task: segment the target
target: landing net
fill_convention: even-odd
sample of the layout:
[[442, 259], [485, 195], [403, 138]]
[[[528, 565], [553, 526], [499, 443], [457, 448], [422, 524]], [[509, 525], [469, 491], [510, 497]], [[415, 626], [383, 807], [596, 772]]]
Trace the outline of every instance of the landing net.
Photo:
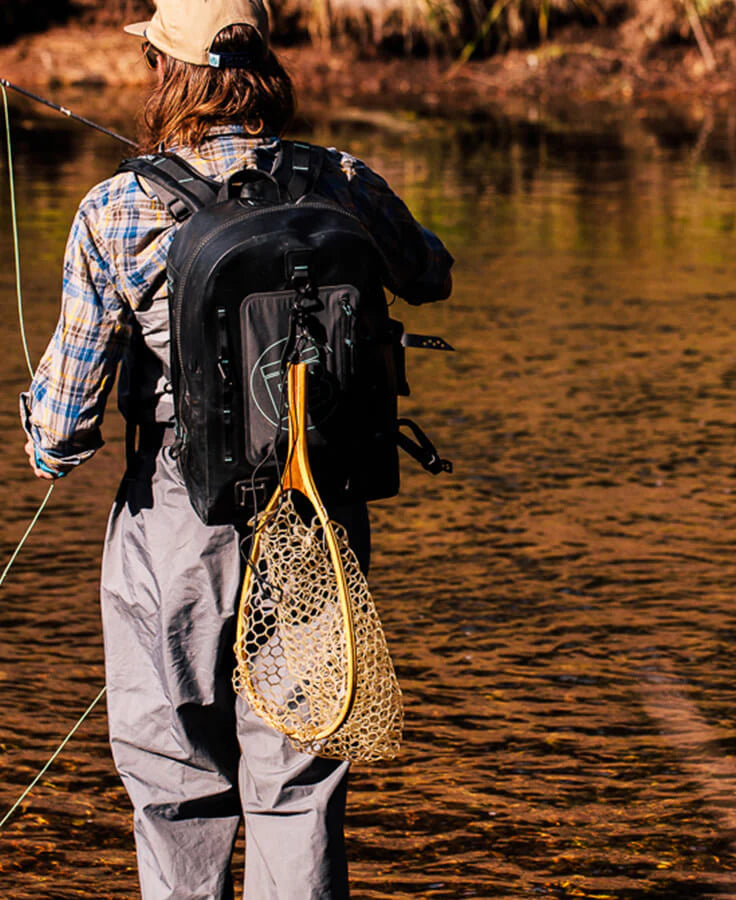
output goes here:
[[295, 748], [323, 757], [367, 761], [394, 758], [398, 752], [403, 722], [401, 693], [376, 608], [344, 528], [331, 522], [338, 545], [346, 580], [353, 623], [355, 651], [355, 697], [346, 719], [336, 732], [320, 738], [340, 716], [349, 687], [351, 655], [346, 644], [345, 626], [340, 604], [339, 592], [325, 531], [317, 518], [308, 526], [295, 509], [289, 493], [285, 493], [274, 511], [264, 513], [259, 524], [260, 547], [251, 572], [250, 588], [241, 605], [240, 633], [236, 649], [238, 664], [234, 678], [235, 689], [245, 697], [253, 710], [278, 730], [287, 734]]

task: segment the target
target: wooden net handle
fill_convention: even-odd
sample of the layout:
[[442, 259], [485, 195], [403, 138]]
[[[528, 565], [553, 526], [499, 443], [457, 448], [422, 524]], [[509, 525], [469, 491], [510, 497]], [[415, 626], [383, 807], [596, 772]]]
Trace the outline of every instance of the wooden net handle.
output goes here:
[[253, 574], [260, 555], [261, 535], [271, 513], [275, 511], [283, 495], [289, 491], [297, 491], [305, 496], [312, 505], [325, 536], [337, 583], [347, 660], [346, 687], [342, 705], [333, 723], [309, 736], [310, 740], [317, 741], [330, 737], [342, 726], [350, 713], [355, 699], [357, 662], [354, 625], [347, 582], [337, 539], [333, 527], [315, 484], [309, 463], [306, 434], [307, 428], [307, 363], [289, 364], [288, 376], [289, 437], [287, 462], [280, 483], [277, 487], [257, 525], [244, 578], [238, 619], [236, 652], [242, 667], [242, 674], [249, 691], [256, 693], [247, 667], [240, 658], [238, 650], [243, 639]]

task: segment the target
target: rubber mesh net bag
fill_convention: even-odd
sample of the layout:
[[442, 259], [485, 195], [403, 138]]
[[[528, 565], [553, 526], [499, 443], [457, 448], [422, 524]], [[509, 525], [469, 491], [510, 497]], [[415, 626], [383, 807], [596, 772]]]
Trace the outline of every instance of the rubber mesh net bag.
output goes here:
[[[376, 761], [397, 756], [404, 720], [401, 693], [376, 607], [343, 527], [315, 519], [309, 525], [302, 520], [288, 493], [282, 495], [275, 509], [262, 514], [257, 524], [258, 548], [252, 552], [241, 605], [236, 653], [238, 662], [233, 683], [257, 714], [287, 736], [296, 748], [318, 756], [359, 761]], [[338, 550], [345, 581], [342, 600], [335, 570], [335, 546]], [[332, 547], [327, 533], [332, 530]]]

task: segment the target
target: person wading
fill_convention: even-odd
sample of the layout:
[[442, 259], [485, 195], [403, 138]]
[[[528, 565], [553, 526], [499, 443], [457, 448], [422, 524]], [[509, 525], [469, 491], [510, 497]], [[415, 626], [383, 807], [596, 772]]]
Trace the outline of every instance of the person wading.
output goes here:
[[[193, 511], [172, 450], [174, 417], [170, 380], [166, 261], [178, 225], [145, 181], [126, 171], [95, 186], [82, 201], [72, 226], [65, 257], [61, 314], [58, 325], [21, 405], [30, 463], [38, 478], [59, 479], [92, 457], [103, 444], [100, 431], [105, 405], [120, 364], [119, 405], [127, 421], [138, 426], [137, 442], [110, 516], [103, 556], [101, 593], [110, 738], [115, 763], [132, 802], [141, 891], [144, 900], [233, 898], [230, 860], [241, 817], [246, 821], [245, 895], [251, 900], [337, 900], [349, 895], [343, 828], [348, 764], [304, 755], [252, 713], [232, 689], [234, 628], [243, 569], [241, 536], [233, 525], [205, 526]], [[245, 167], [272, 171], [295, 104], [292, 83], [269, 46], [268, 17], [261, 0], [158, 0], [152, 20], [125, 28], [144, 39], [143, 51], [158, 77], [143, 110], [143, 151], [173, 150], [205, 176], [222, 180]], [[386, 257], [391, 282], [413, 303], [442, 299], [450, 294], [452, 258], [435, 236], [421, 227], [381, 177], [353, 156], [329, 149], [315, 190], [358, 217]], [[367, 568], [370, 530], [364, 503], [329, 511], [348, 528], [352, 545]]]

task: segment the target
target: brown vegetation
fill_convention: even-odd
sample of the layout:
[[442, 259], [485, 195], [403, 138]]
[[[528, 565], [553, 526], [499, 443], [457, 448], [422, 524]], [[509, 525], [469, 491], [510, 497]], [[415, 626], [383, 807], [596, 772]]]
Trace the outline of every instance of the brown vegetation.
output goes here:
[[149, 18], [154, 8], [153, 3], [148, 0], [73, 0], [77, 17], [94, 24], [119, 26], [119, 25]]
[[[298, 87], [300, 100], [345, 115], [351, 110], [401, 107], [432, 114], [467, 113], [520, 103], [526, 108], [564, 104], [604, 103], [619, 105], [665, 99], [679, 107], [686, 96], [696, 105], [703, 98], [727, 98], [736, 92], [736, 0], [277, 0], [272, 0], [275, 38]], [[148, 83], [150, 74], [142, 62], [138, 42], [123, 34], [119, 24], [148, 16], [154, 5], [148, 0], [69, 0], [72, 10], [66, 23], [41, 34], [27, 34], [0, 51], [0, 75], [23, 84], [127, 85]], [[3, 13], [19, 12], [29, 0], [1, 0]], [[60, 10], [67, 0], [45, 0]], [[34, 0], [40, 11], [44, 0]]]
[[[736, 33], [736, 3], [732, 0], [279, 0], [271, 4], [276, 39], [289, 44], [306, 37], [322, 47], [353, 45], [364, 51], [377, 48], [402, 53], [428, 53], [464, 58], [481, 57], [511, 48], [533, 47], [553, 39], [573, 24], [590, 30], [604, 26], [614, 31], [618, 48], [645, 56], [660, 47], [682, 43], [697, 45], [711, 69], [711, 43]], [[26, 30], [38, 30], [53, 22], [67, 17], [84, 25], [114, 25], [148, 16], [153, 8], [153, 0], [4, 0], [0, 9], [0, 34], [12, 38]]]

